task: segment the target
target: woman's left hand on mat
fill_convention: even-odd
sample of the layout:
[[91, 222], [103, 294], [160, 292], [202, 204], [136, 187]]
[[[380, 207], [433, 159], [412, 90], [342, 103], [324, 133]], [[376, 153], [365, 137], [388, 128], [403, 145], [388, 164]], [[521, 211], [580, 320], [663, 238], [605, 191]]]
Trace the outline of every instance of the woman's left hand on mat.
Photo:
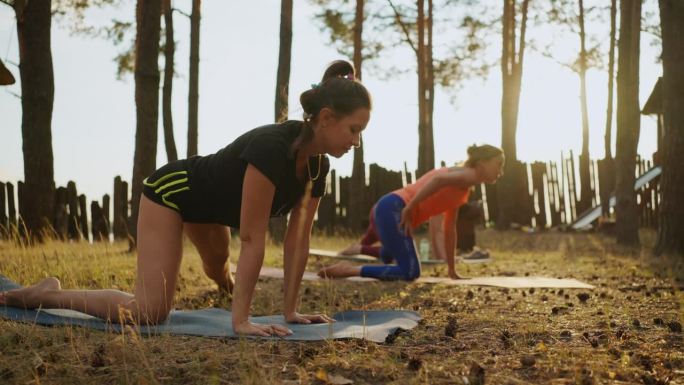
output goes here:
[[303, 324], [320, 323], [328, 323], [337, 322], [334, 319], [324, 314], [305, 314], [293, 313], [285, 316], [286, 322], [291, 323]]

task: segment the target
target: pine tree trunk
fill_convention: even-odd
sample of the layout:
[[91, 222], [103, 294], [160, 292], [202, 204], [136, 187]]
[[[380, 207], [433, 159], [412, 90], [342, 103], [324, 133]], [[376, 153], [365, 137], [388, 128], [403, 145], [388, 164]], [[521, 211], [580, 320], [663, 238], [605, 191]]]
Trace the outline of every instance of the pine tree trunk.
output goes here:
[[[288, 116], [288, 108], [289, 86], [292, 39], [292, 24], [293, 0], [281, 0], [280, 37], [279, 57], [277, 75], [275, 102], [275, 122], [281, 122], [287, 120]], [[287, 216], [271, 218], [269, 224], [269, 231], [272, 241], [279, 243], [283, 243], [287, 227]]]
[[617, 0], [611, 0], [611, 22], [609, 50], [608, 77], [608, 100], [607, 104], [604, 148], [605, 158], [607, 159], [612, 158], [612, 127], [613, 107], [615, 68], [616, 27], [617, 11]]
[[[366, 198], [364, 153], [362, 137], [361, 140], [361, 146], [354, 149], [354, 155], [351, 182], [350, 185], [350, 205], [348, 214], [349, 220], [349, 227], [354, 231], [362, 231], [364, 228], [364, 222], [368, 215], [370, 208]], [[357, 0], [356, 4], [354, 28], [354, 45], [353, 60], [356, 76], [359, 80], [362, 78], [363, 44], [364, 0]]]
[[27, 229], [36, 240], [42, 239], [43, 231], [47, 229], [52, 221], [55, 191], [54, 182], [53, 155], [51, 133], [51, 124], [54, 96], [54, 80], [51, 50], [51, 0], [24, 2], [20, 0], [15, 5], [19, 46], [21, 87], [22, 95], [22, 138], [25, 181], [23, 207], [21, 207], [22, 217]]
[[161, 6], [161, 0], [148, 1], [138, 0], [136, 21], [137, 27], [136, 43], [135, 82], [136, 117], [136, 129], [134, 161], [132, 179], [132, 192], [131, 201], [132, 211], [129, 225], [130, 233], [135, 240], [137, 236], [137, 220], [143, 179], [148, 176], [155, 170], [156, 164], [159, 86], [160, 76], [157, 62], [159, 49]]
[[516, 25], [515, 21], [516, 9], [515, 0], [504, 0], [503, 14], [502, 53], [501, 67], [502, 75], [502, 105], [501, 109], [502, 123], [502, 146], [506, 159], [503, 176], [498, 183], [497, 193], [498, 197], [498, 213], [496, 213], [496, 224], [498, 229], [507, 229], [513, 220], [521, 224], [527, 221], [526, 215], [522, 207], [516, 202], [522, 202], [524, 190], [522, 186], [525, 181], [520, 179], [519, 166], [517, 160], [516, 139], [517, 125], [525, 47], [525, 41], [529, 0], [524, 0], [521, 7], [521, 22], [518, 48], [516, 51]]
[[428, 0], [428, 8], [426, 24], [427, 42], [425, 49], [425, 100], [425, 153], [426, 169], [429, 171], [435, 167], [434, 133], [433, 124], [434, 98], [434, 92], [435, 88], [434, 83], [433, 43], [433, 0]]
[[602, 215], [608, 216], [610, 211], [609, 200], [614, 191], [615, 185], [614, 162], [612, 155], [612, 128], [614, 85], [614, 80], [616, 33], [617, 0], [611, 0], [611, 21], [608, 75], [608, 97], [606, 115], [606, 120], [604, 142], [604, 157], [603, 166], [601, 170], [603, 175], [601, 179], [606, 182], [600, 186], [600, 191], [602, 210]]
[[163, 0], [164, 2], [165, 38], [165, 49], [164, 53], [165, 59], [164, 82], [163, 89], [163, 120], [165, 147], [167, 154], [167, 158], [169, 162], [174, 161], [178, 159], [177, 151], [174, 138], [172, 112], [172, 91], [174, 71], [174, 59], [175, 49], [172, 8], [170, 0]]
[[418, 11], [417, 22], [417, 35], [418, 39], [417, 44], [417, 65], [418, 87], [418, 117], [419, 121], [418, 128], [418, 139], [419, 143], [418, 150], [418, 165], [416, 179], [429, 171], [427, 159], [426, 128], [425, 115], [426, 117], [426, 101], [425, 97], [426, 89], [426, 72], [425, 67], [426, 63], [425, 56], [425, 25], [424, 0], [417, 0], [417, 7]]
[[639, 244], [638, 232], [639, 224], [639, 212], [636, 201], [636, 194], [634, 190], [636, 158], [640, 126], [639, 89], [639, 67], [641, 11], [641, 0], [621, 0], [620, 5], [620, 36], [618, 46], [618, 60], [617, 91], [618, 97], [617, 112], [616, 185], [616, 232], [618, 244], [635, 245]]
[[201, 10], [201, 0], [192, 0], [190, 43], [189, 77], [188, 120], [188, 137], [187, 158], [198, 154], [198, 105], [199, 95], [198, 91], [199, 71], [199, 51]]
[[288, 116], [288, 108], [289, 86], [291, 57], [292, 39], [292, 24], [293, 0], [281, 0], [280, 35], [279, 60], [278, 63], [275, 102], [275, 122], [281, 122], [287, 120]]
[[362, 79], [363, 43], [363, 26], [365, 15], [364, 10], [365, 4], [365, 0], [356, 0], [354, 28], [354, 41], [353, 62], [355, 70], [356, 78], [360, 80]]
[[581, 191], [578, 213], [583, 212], [591, 207], [592, 203], [591, 176], [590, 171], [589, 140], [589, 123], [587, 103], [586, 75], [587, 67], [587, 56], [585, 40], [586, 40], [584, 16], [584, 4], [583, 0], [579, 0], [580, 56], [580, 66], [579, 70], [580, 84], [580, 94], [582, 125], [582, 149], [579, 164]]
[[511, 121], [511, 113], [512, 103], [510, 99], [512, 94], [511, 79], [511, 73], [513, 65], [512, 59], [515, 53], [514, 50], [515, 43], [512, 29], [514, 26], [513, 20], [514, 16], [514, 8], [512, 4], [512, 0], [503, 0], [502, 35], [502, 57], [501, 62], [502, 84], [502, 94], [501, 117], [502, 124], [501, 131], [502, 137], [501, 141], [502, 147], [506, 157], [506, 162], [504, 168], [504, 174], [498, 183], [498, 197], [499, 203], [496, 215], [496, 224], [498, 229], [506, 229], [510, 226], [512, 205], [510, 192], [512, 189], [513, 179], [512, 166], [516, 156], [515, 151], [515, 122]]
[[663, 172], [661, 178], [661, 200], [658, 238], [656, 249], [657, 254], [674, 253], [684, 256], [684, 198], [684, 167], [684, 108], [684, 73], [682, 69], [684, 65], [684, 3], [679, 0], [659, 0], [663, 48], [663, 97], [665, 137], [663, 141]]

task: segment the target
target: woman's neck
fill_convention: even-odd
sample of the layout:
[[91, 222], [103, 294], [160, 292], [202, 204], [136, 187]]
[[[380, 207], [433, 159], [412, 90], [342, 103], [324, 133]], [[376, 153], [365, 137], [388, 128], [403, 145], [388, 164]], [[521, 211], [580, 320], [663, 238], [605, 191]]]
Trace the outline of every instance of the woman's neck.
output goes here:
[[314, 135], [310, 140], [300, 145], [297, 151], [297, 163], [305, 163], [308, 158], [312, 156], [318, 155], [323, 153], [322, 147], [317, 141]]

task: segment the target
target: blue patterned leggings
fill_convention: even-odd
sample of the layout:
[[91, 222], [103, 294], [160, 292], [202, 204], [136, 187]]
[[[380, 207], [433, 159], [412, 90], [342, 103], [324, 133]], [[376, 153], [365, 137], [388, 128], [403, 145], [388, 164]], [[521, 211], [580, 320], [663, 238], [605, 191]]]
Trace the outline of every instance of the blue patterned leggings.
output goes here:
[[364, 265], [361, 270], [361, 276], [374, 278], [382, 280], [404, 280], [411, 281], [417, 279], [420, 275], [420, 265], [412, 237], [405, 235], [399, 227], [401, 212], [406, 205], [400, 197], [392, 192], [382, 197], [377, 203], [375, 209], [375, 221], [376, 229], [382, 245], [381, 256], [391, 256], [398, 263], [394, 265]]

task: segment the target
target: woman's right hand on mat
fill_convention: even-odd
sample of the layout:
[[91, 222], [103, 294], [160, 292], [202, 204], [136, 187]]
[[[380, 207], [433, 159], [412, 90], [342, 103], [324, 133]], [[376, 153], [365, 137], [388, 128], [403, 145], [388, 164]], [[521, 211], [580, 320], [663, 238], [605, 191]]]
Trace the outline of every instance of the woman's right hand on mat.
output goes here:
[[273, 335], [282, 337], [290, 335], [294, 332], [291, 330], [281, 325], [256, 324], [248, 321], [243, 321], [233, 327], [235, 333], [239, 335], [254, 335], [267, 337]]
[[463, 276], [458, 274], [456, 271], [452, 271], [448, 273], [450, 278], [455, 280], [462, 279], [470, 279], [470, 277]]
[[404, 234], [408, 236], [412, 236], [412, 226], [413, 208], [410, 204], [403, 208], [401, 212], [401, 216], [399, 224], [400, 229]]

